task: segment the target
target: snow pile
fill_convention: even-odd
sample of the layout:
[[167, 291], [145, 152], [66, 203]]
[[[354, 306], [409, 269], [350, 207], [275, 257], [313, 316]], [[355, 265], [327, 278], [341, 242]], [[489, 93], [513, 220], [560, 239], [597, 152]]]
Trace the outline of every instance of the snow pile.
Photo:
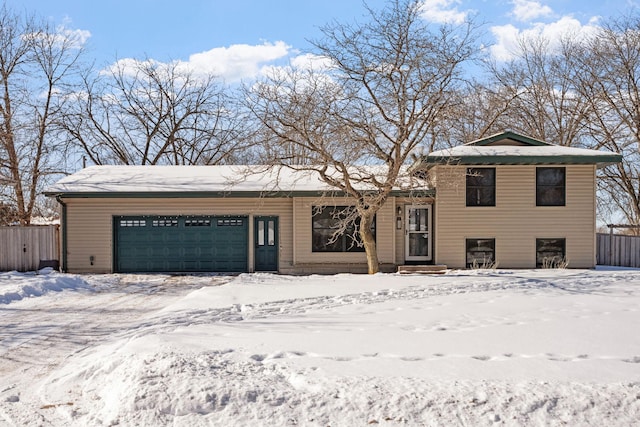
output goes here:
[[38, 297], [52, 291], [58, 292], [67, 289], [72, 289], [89, 288], [88, 283], [79, 276], [60, 274], [48, 267], [36, 272], [22, 273], [14, 271], [8, 272], [0, 272], [0, 304], [8, 304], [14, 301], [22, 300], [24, 298]]
[[[312, 426], [391, 425], [544, 425], [627, 426], [640, 420], [640, 336], [635, 327], [640, 321], [640, 271], [539, 270], [535, 271], [455, 272], [443, 276], [355, 275], [291, 277], [262, 274], [241, 275], [223, 286], [205, 286], [165, 305], [66, 359], [64, 364], [22, 392], [40, 400], [35, 413], [52, 425], [308, 425]], [[17, 409], [27, 399], [12, 389], [4, 404], [20, 421], [30, 421], [27, 409]], [[89, 326], [101, 320], [88, 318]]]
[[[91, 425], [172, 425], [176, 426], [215, 425], [225, 426], [272, 425], [348, 426], [374, 424], [393, 425], [496, 425], [535, 425], [628, 426], [640, 419], [640, 384], [631, 382], [611, 384], [533, 381], [516, 382], [489, 380], [426, 381], [420, 378], [398, 377], [391, 379], [375, 376], [327, 376], [317, 368], [293, 369], [286, 363], [289, 359], [306, 356], [293, 353], [279, 353], [264, 359], [243, 360], [233, 349], [198, 353], [166, 352], [149, 355], [131, 354], [118, 356], [115, 361], [104, 363], [114, 356], [108, 352], [96, 354], [104, 365], [95, 362], [92, 369], [71, 376], [61, 400], [48, 400], [58, 404], [59, 414], [65, 414], [64, 424]], [[44, 394], [49, 399], [55, 396]]]

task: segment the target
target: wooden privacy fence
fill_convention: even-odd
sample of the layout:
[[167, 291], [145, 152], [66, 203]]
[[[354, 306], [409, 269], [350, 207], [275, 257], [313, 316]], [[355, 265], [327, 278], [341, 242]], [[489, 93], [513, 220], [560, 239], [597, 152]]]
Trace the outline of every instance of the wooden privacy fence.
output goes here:
[[42, 261], [55, 261], [59, 260], [59, 225], [47, 225], [45, 226], [4, 226], [0, 227], [0, 271], [26, 271], [37, 270], [41, 265], [54, 266], [55, 263], [49, 262], [41, 264]]
[[640, 267], [640, 236], [620, 235], [604, 233], [596, 233], [596, 250], [597, 264], [604, 265], [632, 267]]

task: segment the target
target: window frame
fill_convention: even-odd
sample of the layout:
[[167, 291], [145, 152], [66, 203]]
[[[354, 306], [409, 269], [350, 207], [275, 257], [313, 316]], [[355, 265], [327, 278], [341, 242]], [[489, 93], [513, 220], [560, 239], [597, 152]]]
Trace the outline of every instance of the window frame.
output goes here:
[[[552, 259], [553, 262], [561, 262], [566, 260], [566, 237], [556, 238], [536, 238], [535, 257], [536, 255], [536, 268], [543, 268], [545, 258], [542, 258], [539, 263], [539, 254], [544, 251], [541, 251], [541, 243], [544, 241], [554, 241], [556, 240], [562, 242], [561, 246], [563, 247], [559, 258], [558, 255], [554, 255]], [[550, 250], [545, 252], [551, 252]]]
[[[465, 203], [467, 207], [496, 207], [496, 178], [497, 172], [495, 167], [466, 167], [465, 186]], [[492, 181], [489, 185], [482, 183], [472, 183], [473, 179], [478, 177], [480, 172], [479, 171], [492, 171]], [[490, 195], [488, 201], [485, 202], [480, 196], [484, 194], [484, 190], [490, 190]], [[476, 203], [472, 203], [475, 199]], [[472, 191], [476, 193], [473, 195]]]
[[[470, 242], [476, 242], [477, 247], [480, 248], [480, 244], [477, 243], [481, 241], [486, 241], [491, 242], [492, 248], [492, 257], [488, 259], [491, 263], [496, 263], [496, 239], [489, 237], [483, 237], [479, 238], [465, 238], [465, 264], [466, 268], [471, 268], [473, 263], [476, 258], [471, 259], [469, 258], [470, 248]], [[486, 264], [487, 258], [483, 256], [482, 265]], [[488, 251], [474, 251], [477, 252], [490, 252]]]
[[[312, 206], [311, 227], [311, 249], [312, 253], [362, 253], [366, 251], [363, 246], [358, 232], [360, 219], [356, 219], [356, 223], [347, 227], [346, 233], [341, 233], [333, 243], [328, 243], [337, 227], [335, 226], [321, 227], [317, 226], [317, 221], [314, 219], [319, 215], [324, 215], [326, 210], [332, 210], [331, 217], [326, 219], [340, 221], [340, 216], [346, 209], [353, 209], [353, 206], [343, 206], [324, 205], [320, 206]], [[374, 239], [376, 239], [376, 216], [374, 216], [371, 227]], [[321, 247], [315, 243], [320, 239], [326, 239]], [[316, 238], [316, 231], [320, 232], [324, 230], [325, 234], [319, 234]]]
[[[556, 206], [566, 206], [566, 178], [567, 174], [566, 167], [562, 166], [545, 166], [543, 167], [536, 167], [536, 206], [542, 206], [540, 207], [549, 206], [553, 207]], [[540, 184], [540, 173], [547, 170], [562, 170], [562, 183], [548, 184]], [[546, 195], [548, 197], [549, 191], [561, 190], [561, 200], [556, 200], [549, 202], [544, 200]]]

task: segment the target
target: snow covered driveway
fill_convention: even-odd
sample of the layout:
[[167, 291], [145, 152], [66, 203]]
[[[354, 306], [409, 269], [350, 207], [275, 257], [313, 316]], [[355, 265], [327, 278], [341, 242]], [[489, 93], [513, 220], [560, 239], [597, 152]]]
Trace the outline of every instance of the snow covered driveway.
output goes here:
[[64, 425], [64, 422], [50, 423], [47, 411], [40, 413], [41, 402], [29, 392], [32, 385], [45, 378], [70, 356], [99, 343], [107, 341], [121, 331], [134, 330], [151, 314], [195, 289], [227, 282], [232, 278], [221, 276], [112, 275], [84, 276], [57, 274], [46, 271], [42, 274], [9, 272], [0, 274], [0, 425]]
[[250, 273], [233, 278], [220, 276], [107, 275], [97, 276], [0, 274], [0, 423], [48, 425], [334, 425], [632, 425], [640, 423], [640, 270], [559, 270], [513, 271], [455, 271], [443, 276], [351, 275], [294, 277]]

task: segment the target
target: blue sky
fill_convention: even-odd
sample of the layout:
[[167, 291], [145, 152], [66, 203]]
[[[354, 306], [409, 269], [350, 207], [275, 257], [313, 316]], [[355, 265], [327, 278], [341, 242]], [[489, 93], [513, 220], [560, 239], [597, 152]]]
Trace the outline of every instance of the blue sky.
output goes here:
[[[254, 76], [265, 67], [285, 61], [293, 61], [310, 48], [307, 40], [319, 37], [318, 27], [332, 20], [349, 21], [361, 18], [365, 12], [362, 2], [358, 0], [117, 0], [98, 1], [77, 0], [5, 0], [13, 10], [33, 12], [57, 25], [64, 25], [66, 29], [78, 31], [85, 38], [89, 56], [105, 67], [117, 59], [148, 57], [159, 61], [178, 60], [221, 75], [231, 81]], [[544, 34], [553, 39], [564, 31], [589, 32], [604, 19], [640, 11], [640, 0], [424, 0], [424, 18], [433, 22], [456, 21], [470, 15], [483, 24], [488, 43], [493, 45], [491, 53], [498, 59], [507, 59], [517, 37], [523, 34]], [[367, 4], [376, 9], [383, 7], [385, 0], [368, 0]]]

